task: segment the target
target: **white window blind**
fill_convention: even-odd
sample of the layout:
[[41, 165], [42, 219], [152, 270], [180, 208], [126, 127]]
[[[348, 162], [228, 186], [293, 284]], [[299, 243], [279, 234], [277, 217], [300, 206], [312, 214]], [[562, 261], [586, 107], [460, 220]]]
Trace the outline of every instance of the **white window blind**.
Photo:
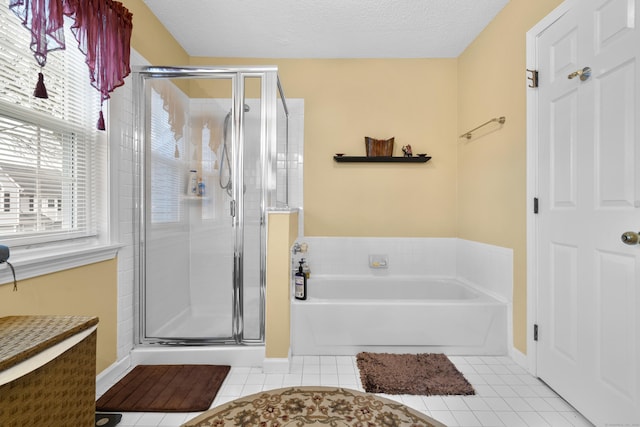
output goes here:
[[40, 69], [29, 49], [30, 33], [8, 7], [8, 0], [0, 0], [0, 193], [3, 197], [0, 213], [0, 240], [4, 244], [20, 245], [96, 235], [97, 175], [104, 162], [98, 154], [95, 129], [99, 105], [99, 93], [89, 84], [89, 75], [84, 56], [77, 47], [77, 43], [67, 24], [65, 28], [66, 50], [50, 52], [43, 71], [49, 99], [34, 98], [33, 93]]
[[[187, 189], [187, 179], [184, 163], [180, 160], [185, 157], [184, 138], [180, 137], [176, 142], [174, 131], [171, 129], [169, 113], [165, 107], [165, 103], [161, 96], [154, 88], [151, 92], [151, 118], [150, 122], [151, 158], [151, 179], [150, 183], [151, 205], [151, 224], [167, 224], [180, 222], [182, 217], [182, 201]], [[165, 90], [172, 90], [169, 85], [164, 85]], [[180, 156], [176, 157], [176, 145]]]

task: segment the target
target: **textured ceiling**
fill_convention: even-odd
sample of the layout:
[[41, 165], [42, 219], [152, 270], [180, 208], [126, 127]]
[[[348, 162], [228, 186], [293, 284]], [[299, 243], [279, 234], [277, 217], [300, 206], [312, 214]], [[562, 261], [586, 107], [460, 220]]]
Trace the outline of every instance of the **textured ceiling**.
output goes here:
[[296, 58], [420, 58], [457, 57], [510, 0], [143, 0], [190, 56]]

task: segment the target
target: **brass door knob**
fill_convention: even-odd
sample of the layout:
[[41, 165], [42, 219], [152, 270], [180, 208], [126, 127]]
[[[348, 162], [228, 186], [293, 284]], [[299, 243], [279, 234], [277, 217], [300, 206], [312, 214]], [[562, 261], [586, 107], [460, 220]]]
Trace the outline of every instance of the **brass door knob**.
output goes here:
[[629, 231], [622, 234], [621, 239], [622, 242], [628, 245], [635, 245], [639, 243], [640, 242], [640, 238], [639, 233]]
[[572, 79], [579, 76], [581, 81], [586, 81], [591, 75], [591, 68], [589, 67], [585, 67], [581, 70], [578, 70], [568, 75], [568, 79]]

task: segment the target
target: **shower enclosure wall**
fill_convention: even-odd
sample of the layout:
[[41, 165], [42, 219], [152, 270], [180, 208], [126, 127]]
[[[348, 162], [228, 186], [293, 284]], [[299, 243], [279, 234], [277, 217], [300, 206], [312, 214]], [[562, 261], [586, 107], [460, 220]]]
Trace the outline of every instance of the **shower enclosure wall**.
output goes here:
[[247, 68], [145, 67], [134, 70], [134, 96], [136, 103], [138, 183], [135, 187], [139, 204], [136, 217], [137, 318], [136, 339], [139, 344], [175, 344], [198, 345], [221, 344], [263, 344], [265, 316], [265, 213], [268, 208], [287, 207], [288, 190], [286, 160], [288, 143], [288, 110], [275, 67]]

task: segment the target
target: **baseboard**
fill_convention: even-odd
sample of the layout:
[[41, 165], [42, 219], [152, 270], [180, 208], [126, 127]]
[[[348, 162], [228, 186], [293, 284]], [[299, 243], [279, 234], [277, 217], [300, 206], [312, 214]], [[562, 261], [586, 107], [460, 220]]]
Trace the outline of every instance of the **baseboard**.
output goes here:
[[263, 362], [263, 373], [268, 374], [286, 374], [290, 372], [290, 357], [285, 358], [265, 358]]
[[131, 367], [131, 360], [129, 354], [127, 356], [111, 365], [96, 376], [96, 391], [97, 395], [101, 395], [105, 392], [122, 377], [122, 375]]
[[524, 369], [528, 372], [529, 372], [529, 363], [527, 355], [523, 353], [514, 347], [512, 347], [510, 352], [510, 356], [515, 363]]

